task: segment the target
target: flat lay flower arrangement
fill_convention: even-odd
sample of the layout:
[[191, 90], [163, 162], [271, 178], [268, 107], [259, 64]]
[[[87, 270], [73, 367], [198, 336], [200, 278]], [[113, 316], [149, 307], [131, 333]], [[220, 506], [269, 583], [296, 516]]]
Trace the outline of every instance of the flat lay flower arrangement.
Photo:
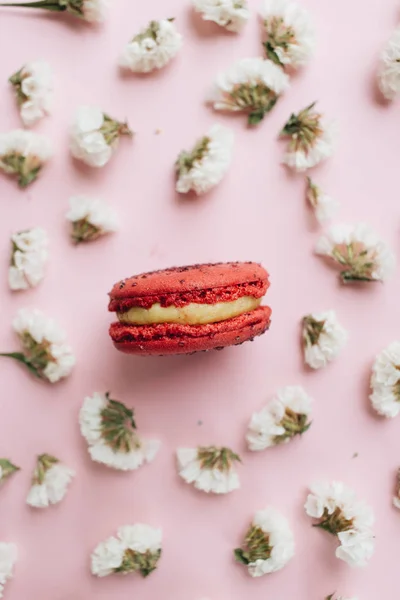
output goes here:
[[[0, 598], [58, 600], [71, 597], [120, 599], [132, 593], [146, 600], [159, 596], [184, 600], [287, 598], [333, 600], [376, 600], [379, 593], [395, 595], [400, 499], [400, 445], [396, 426], [400, 408], [400, 355], [397, 269], [399, 212], [396, 197], [396, 100], [400, 92], [400, 25], [395, 6], [349, 7], [348, 24], [338, 6], [320, 6], [316, 1], [175, 0], [133, 6], [125, 0], [41, 0], [0, 4], [1, 94], [4, 106], [0, 116], [0, 181], [3, 305], [0, 353], [0, 375], [4, 385], [0, 454], [0, 505], [6, 518], [0, 533]], [[120, 357], [107, 343], [107, 292], [111, 283], [128, 274], [176, 264], [254, 259], [270, 272], [272, 321], [267, 338], [236, 350], [170, 358]], [[353, 63], [350, 21], [356, 14], [362, 25]]]

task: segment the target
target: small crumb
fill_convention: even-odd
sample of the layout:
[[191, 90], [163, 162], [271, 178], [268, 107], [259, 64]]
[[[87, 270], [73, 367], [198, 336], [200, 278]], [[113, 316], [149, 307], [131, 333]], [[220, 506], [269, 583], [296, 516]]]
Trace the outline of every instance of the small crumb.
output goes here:
[[158, 129], [155, 130], [155, 134], [158, 135], [162, 133], [162, 130], [158, 128]]
[[358, 452], [355, 452], [352, 457], [353, 459], [358, 457], [359, 456]]
[[203, 422], [202, 420], [198, 420], [197, 425], [200, 426], [204, 423]]

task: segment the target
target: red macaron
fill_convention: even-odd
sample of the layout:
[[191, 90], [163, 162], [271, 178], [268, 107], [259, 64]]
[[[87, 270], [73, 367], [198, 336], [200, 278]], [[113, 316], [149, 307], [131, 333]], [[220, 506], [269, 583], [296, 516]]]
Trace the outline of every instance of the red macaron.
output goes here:
[[122, 352], [138, 355], [164, 355], [193, 353], [240, 344], [262, 334], [269, 328], [271, 312], [269, 307], [259, 305], [269, 286], [268, 272], [260, 265], [252, 262], [234, 262], [176, 267], [137, 275], [115, 284], [110, 293], [109, 311], [117, 313], [118, 321], [111, 324], [109, 332], [115, 347]]

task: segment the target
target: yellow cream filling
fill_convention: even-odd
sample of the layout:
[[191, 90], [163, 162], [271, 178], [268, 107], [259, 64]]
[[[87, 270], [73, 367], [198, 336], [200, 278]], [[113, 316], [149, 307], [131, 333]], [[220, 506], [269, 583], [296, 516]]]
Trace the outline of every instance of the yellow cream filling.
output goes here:
[[171, 306], [163, 307], [158, 303], [153, 304], [149, 309], [134, 307], [123, 313], [116, 313], [120, 322], [128, 324], [141, 325], [147, 325], [165, 323], [171, 323], [195, 325], [203, 325], [222, 321], [230, 319], [255, 309], [260, 305], [261, 299], [256, 298], [249, 296], [245, 296], [236, 300], [228, 302], [220, 302], [213, 304], [209, 304], [191, 303], [182, 307]]

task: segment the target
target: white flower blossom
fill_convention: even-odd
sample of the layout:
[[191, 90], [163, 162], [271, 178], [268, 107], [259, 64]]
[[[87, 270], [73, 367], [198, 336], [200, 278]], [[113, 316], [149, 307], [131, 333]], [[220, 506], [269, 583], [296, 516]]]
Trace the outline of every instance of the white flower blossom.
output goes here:
[[9, 459], [1, 458], [0, 459], [0, 484], [4, 482], [6, 480], [12, 475], [19, 470], [21, 468], [12, 463]]
[[312, 423], [308, 420], [311, 414], [311, 399], [301, 386], [287, 386], [277, 392], [276, 396], [259, 412], [253, 413], [248, 429], [246, 437], [249, 449], [253, 451], [259, 451], [282, 443], [286, 443], [293, 439], [294, 435], [300, 435], [307, 431]]
[[312, 485], [305, 506], [307, 515], [319, 521], [316, 526], [336, 536], [340, 544], [336, 550], [336, 557], [346, 562], [352, 567], [361, 567], [366, 565], [374, 552], [374, 536], [371, 528], [374, 522], [373, 510], [363, 502], [357, 500], [353, 491], [340, 482], [322, 482]]
[[381, 415], [390, 418], [396, 417], [400, 412], [400, 342], [395, 341], [377, 355], [372, 371], [371, 381], [370, 383], [372, 392], [370, 398], [373, 408]]
[[330, 157], [333, 153], [336, 134], [336, 124], [325, 120], [324, 116], [314, 110], [315, 102], [298, 113], [293, 113], [281, 131], [279, 136], [289, 138], [288, 148], [283, 158], [283, 163], [297, 172], [301, 172], [311, 168]]
[[44, 165], [48, 161], [52, 154], [51, 146], [49, 140], [43, 136], [32, 132], [18, 129], [5, 133], [0, 134], [0, 170], [11, 176], [15, 176], [20, 187], [25, 188], [37, 178]]
[[38, 310], [21, 309], [13, 322], [13, 327], [18, 336], [24, 352], [1, 353], [0, 355], [14, 359], [23, 364], [37, 377], [54, 383], [69, 375], [75, 363], [75, 359], [69, 346], [65, 344], [65, 335], [53, 319], [48, 318]]
[[120, 527], [116, 537], [112, 537], [99, 544], [94, 551], [91, 558], [91, 570], [92, 574], [102, 578], [113, 573], [120, 573], [125, 574], [139, 572], [143, 577], [147, 577], [150, 573], [156, 569], [162, 550], [162, 533], [161, 529], [156, 529], [144, 524], [137, 524]]
[[160, 69], [167, 65], [176, 55], [182, 46], [182, 36], [177, 30], [172, 18], [158, 21], [151, 21], [147, 27], [136, 35], [133, 38], [125, 48], [120, 58], [119, 65], [136, 73], [147, 73], [156, 69]]
[[9, 281], [9, 285], [12, 290], [22, 290], [37, 286], [44, 279], [45, 267], [48, 257], [48, 239], [47, 234], [42, 228], [32, 228], [32, 229], [22, 231], [13, 234], [11, 238], [11, 258], [8, 276]]
[[[91, 23], [100, 23], [105, 20], [107, 15], [110, 2], [109, 0], [80, 0], [81, 6], [75, 14], [81, 17], [85, 20]], [[75, 13], [72, 6], [76, 6], [76, 1], [72, 2], [69, 0], [63, 0], [68, 3], [70, 12]]]
[[393, 33], [389, 39], [381, 55], [378, 71], [378, 82], [379, 88], [383, 95], [388, 100], [393, 100], [400, 95], [400, 26]]
[[92, 199], [85, 196], [74, 196], [69, 199], [70, 209], [67, 213], [66, 217], [71, 223], [71, 238], [76, 243], [92, 241], [108, 233], [115, 232], [118, 228], [118, 218], [114, 209], [110, 206], [98, 199]]
[[26, 64], [9, 78], [9, 81], [13, 87], [18, 105], [20, 110], [21, 118], [25, 126], [31, 126], [51, 112], [53, 89], [53, 80], [51, 67], [46, 61], [35, 61]]
[[302, 339], [305, 363], [314, 369], [319, 369], [326, 366], [328, 363], [338, 356], [346, 343], [348, 338], [347, 332], [337, 319], [335, 311], [331, 310], [318, 313], [307, 314], [303, 319]]
[[205, 136], [199, 139], [191, 151], [182, 151], [179, 155], [175, 165], [175, 169], [177, 178], [176, 189], [179, 193], [187, 193], [192, 190], [198, 195], [206, 193], [221, 181], [228, 169], [231, 161], [234, 138], [233, 132], [228, 128], [218, 125], [214, 125]]
[[295, 545], [292, 531], [286, 518], [278, 511], [270, 506], [265, 509], [257, 512], [247, 533], [243, 546], [234, 550], [236, 560], [247, 566], [249, 573], [252, 577], [258, 577], [283, 569], [295, 554]]
[[51, 504], [57, 504], [65, 497], [69, 485], [72, 479], [75, 475], [75, 472], [65, 465], [59, 462], [59, 460], [53, 456], [46, 454], [38, 455], [35, 471], [32, 480], [32, 485], [27, 498], [27, 504], [36, 508], [43, 508], [47, 507]]
[[[144, 464], [153, 461], [160, 447], [160, 441], [142, 439], [137, 432], [132, 409], [128, 408], [120, 402], [111, 399], [108, 393], [104, 394], [96, 392], [90, 397], [86, 397], [80, 412], [79, 419], [81, 433], [88, 443], [90, 456], [94, 461], [99, 462], [113, 468], [125, 471], [130, 470], [135, 470]], [[110, 421], [114, 427], [109, 427]]]
[[266, 36], [265, 46], [267, 57], [282, 66], [290, 66], [296, 68], [305, 64], [314, 53], [316, 42], [315, 28], [308, 12], [296, 3], [289, 0], [264, 0], [260, 13]]
[[258, 124], [274, 106], [282, 93], [289, 88], [289, 79], [282, 69], [271, 61], [256, 57], [239, 60], [225, 73], [220, 73], [217, 78], [208, 100], [215, 110], [223, 111], [244, 112], [248, 114], [248, 124]]
[[356, 225], [339, 224], [331, 227], [326, 234], [321, 237], [317, 243], [315, 250], [316, 254], [328, 257], [334, 261], [341, 269], [340, 278], [345, 283], [357, 281], [385, 281], [393, 272], [396, 262], [394, 254], [369, 226], [361, 223]]
[[78, 109], [73, 125], [71, 129], [70, 144], [70, 149], [73, 156], [77, 159], [92, 167], [102, 168], [110, 159], [118, 146], [120, 137], [124, 135], [131, 136], [133, 135], [127, 124], [115, 120], [104, 113], [99, 108], [90, 106], [83, 106]]
[[5, 585], [7, 581], [11, 579], [13, 575], [13, 569], [17, 559], [17, 548], [15, 544], [10, 543], [0, 542], [0, 598], [3, 598], [3, 594]]
[[307, 177], [306, 197], [314, 212], [315, 216], [319, 223], [322, 223], [332, 218], [338, 209], [338, 203], [333, 199], [322, 191], [320, 187], [313, 182], [310, 177]]
[[197, 489], [208, 493], [225, 494], [237, 489], [240, 487], [239, 478], [235, 468], [234, 463], [240, 461], [240, 457], [228, 448], [222, 447], [208, 446], [210, 447], [186, 448], [178, 448], [176, 452], [178, 465], [179, 474], [183, 480], [192, 485]]
[[208, 21], [212, 21], [232, 32], [240, 32], [246, 24], [250, 16], [248, 5], [246, 0], [192, 0], [195, 10], [202, 15], [203, 20]]

